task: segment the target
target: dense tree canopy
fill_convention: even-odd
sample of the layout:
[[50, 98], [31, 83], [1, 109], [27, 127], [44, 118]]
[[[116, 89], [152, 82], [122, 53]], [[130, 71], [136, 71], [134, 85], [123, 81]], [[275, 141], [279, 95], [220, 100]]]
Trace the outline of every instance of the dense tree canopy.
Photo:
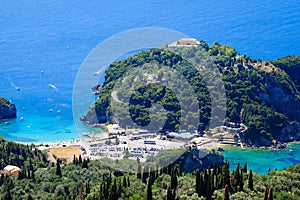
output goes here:
[[[88, 120], [95, 113], [97, 117], [93, 123], [118, 122], [121, 126], [129, 125], [134, 127], [134, 123], [143, 126], [150, 124], [150, 119], [159, 121], [163, 121], [163, 113], [150, 113], [149, 110], [152, 104], [159, 104], [166, 110], [167, 119], [161, 131], [172, 131], [180, 129], [193, 131], [197, 129], [201, 133], [208, 128], [213, 119], [222, 120], [215, 116], [211, 117], [212, 93], [216, 91], [215, 87], [224, 83], [227, 100], [227, 110], [226, 104], [222, 104], [226, 99], [213, 97], [219, 111], [226, 110], [226, 121], [245, 124], [249, 128], [242, 137], [246, 143], [256, 145], [270, 145], [273, 139], [284, 142], [289, 141], [291, 133], [283, 132], [284, 128], [290, 126], [291, 122], [296, 123], [300, 121], [299, 113], [300, 109], [300, 96], [297, 86], [299, 80], [295, 72], [299, 64], [299, 57], [288, 57], [274, 61], [275, 66], [268, 62], [257, 61], [244, 55], [237, 55], [236, 50], [228, 46], [216, 43], [210, 47], [202, 40], [199, 47], [185, 48], [178, 49], [158, 48], [147, 50], [132, 56], [127, 59], [112, 63], [105, 73], [105, 80], [100, 90], [99, 98], [82, 119]], [[134, 75], [123, 80], [122, 76], [133, 69], [141, 67], [147, 65], [155, 81], [136, 88], [130, 99], [129, 111], [120, 105], [115, 107], [120, 109], [116, 112], [112, 112], [111, 102], [113, 102], [111, 94], [120, 78], [123, 85], [129, 85], [139, 77]], [[192, 101], [190, 92], [185, 85], [177, 89], [183, 94], [179, 96], [169, 89], [171, 77], [175, 74], [163, 71], [162, 66], [167, 66], [181, 74], [189, 83], [197, 97], [197, 102]], [[185, 105], [193, 105], [198, 104], [200, 110], [186, 114], [189, 117], [182, 117], [183, 111], [179, 103], [178, 98], [182, 98]], [[222, 80], [214, 78], [204, 68], [216, 68], [221, 74]], [[215, 84], [208, 86], [205, 80], [212, 79]], [[119, 91], [117, 96], [122, 97], [122, 93], [129, 92], [124, 89]], [[198, 119], [198, 125], [192, 124], [190, 119]], [[114, 113], [120, 113], [115, 117]]]

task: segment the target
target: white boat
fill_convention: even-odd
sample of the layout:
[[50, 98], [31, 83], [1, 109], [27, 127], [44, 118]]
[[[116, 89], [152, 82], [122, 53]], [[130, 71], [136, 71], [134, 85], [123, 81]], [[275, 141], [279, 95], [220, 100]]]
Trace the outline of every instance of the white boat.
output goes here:
[[57, 91], [57, 87], [55, 85], [51, 84], [49, 84], [49, 87], [55, 90], [56, 91]]

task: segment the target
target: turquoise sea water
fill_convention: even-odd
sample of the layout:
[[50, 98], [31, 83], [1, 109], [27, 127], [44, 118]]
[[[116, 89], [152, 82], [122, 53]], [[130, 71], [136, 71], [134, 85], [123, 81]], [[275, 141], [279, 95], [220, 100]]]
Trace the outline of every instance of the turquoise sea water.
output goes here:
[[230, 169], [235, 170], [238, 163], [239, 163], [243, 166], [246, 161], [248, 165], [248, 169], [252, 169], [254, 171], [258, 173], [267, 174], [269, 167], [272, 171], [276, 169], [280, 170], [293, 165], [300, 163], [300, 143], [296, 144], [289, 144], [286, 149], [280, 150], [270, 150], [254, 149], [248, 148], [243, 151], [238, 147], [234, 147], [232, 146], [224, 148], [224, 152], [222, 152], [226, 160], [230, 161]]
[[[0, 4], [0, 95], [10, 100], [17, 105], [18, 113], [18, 119], [10, 121], [9, 126], [0, 121], [0, 132], [6, 139], [23, 142], [43, 142], [69, 140], [81, 136], [80, 132], [91, 131], [98, 132], [79, 123], [79, 133], [75, 127], [72, 112], [72, 90], [77, 71], [85, 58], [94, 47], [101, 42], [115, 34], [129, 29], [145, 27], [158, 27], [167, 28], [179, 31], [191, 37], [205, 40], [210, 44], [216, 41], [235, 47], [239, 53], [266, 60], [270, 60], [288, 55], [300, 55], [299, 45], [300, 41], [300, 5], [298, 1], [268, 0], [263, 2], [256, 0], [250, 2], [233, 0], [217, 1], [219, 0], [187, 1], [139, 1], [135, 0], [122, 2], [114, 0], [110, 1], [59, 1], [45, 0], [38, 3], [32, 0], [22, 2], [3, 0]], [[240, 154], [233, 149], [227, 152], [226, 157]], [[280, 162], [276, 161], [273, 165], [284, 166]], [[285, 155], [286, 151], [280, 151], [279, 154]], [[52, 83], [57, 89], [48, 86]], [[22, 89], [17, 92], [16, 87]], [[287, 167], [291, 162], [287, 161]], [[21, 116], [24, 120], [20, 121]]]

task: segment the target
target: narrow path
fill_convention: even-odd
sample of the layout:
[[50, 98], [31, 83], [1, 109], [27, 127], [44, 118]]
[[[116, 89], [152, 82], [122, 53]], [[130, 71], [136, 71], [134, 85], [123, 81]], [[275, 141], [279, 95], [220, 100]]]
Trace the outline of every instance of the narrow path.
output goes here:
[[111, 94], [112, 97], [114, 101], [115, 101], [119, 103], [124, 103], [118, 99], [117, 92], [115, 89]]

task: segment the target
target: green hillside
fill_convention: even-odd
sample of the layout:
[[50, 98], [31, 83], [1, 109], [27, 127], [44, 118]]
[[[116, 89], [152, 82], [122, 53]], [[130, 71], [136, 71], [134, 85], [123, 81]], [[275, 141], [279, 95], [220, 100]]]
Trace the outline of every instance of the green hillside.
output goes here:
[[[68, 200], [73, 199], [79, 200], [83, 199], [88, 200], [104, 199], [113, 200], [131, 200], [154, 199], [161, 200], [165, 199], [170, 200], [180, 199], [185, 200], [215, 199], [222, 200], [227, 198], [239, 200], [242, 199], [251, 199], [258, 200], [263, 199], [265, 195], [267, 199], [292, 199], [296, 200], [300, 199], [300, 165], [293, 166], [281, 171], [269, 171], [268, 175], [259, 175], [248, 169], [247, 164], [237, 166], [236, 170], [229, 172], [229, 162], [223, 163], [219, 162], [211, 158], [201, 161], [202, 167], [194, 164], [199, 162], [198, 158], [193, 155], [193, 150], [189, 150], [176, 162], [172, 165], [164, 167], [150, 167], [143, 163], [127, 159], [116, 161], [105, 159], [96, 161], [92, 161], [74, 157], [73, 164], [62, 165], [60, 161], [52, 164], [47, 164], [45, 154], [35, 149], [33, 146], [23, 145], [2, 140], [1, 143], [1, 157], [3, 167], [7, 165], [18, 165], [22, 170], [18, 176], [10, 176], [0, 173], [0, 198], [8, 200], [13, 199], [36, 199], [49, 200], [55, 199]], [[137, 173], [125, 173], [115, 170], [113, 166], [123, 164], [138, 169]], [[192, 172], [184, 172], [186, 166], [192, 167], [197, 166]], [[204, 168], [205, 163], [215, 163], [207, 165]], [[158, 156], [163, 159], [163, 155]]]
[[272, 61], [273, 64], [278, 67], [284, 70], [291, 78], [295, 84], [298, 90], [300, 89], [300, 72], [299, 74], [300, 66], [300, 56], [289, 56], [285, 57]]
[[[201, 41], [201, 44], [197, 47], [176, 49], [158, 48], [147, 50], [120, 61], [112, 63], [105, 73], [105, 80], [99, 92], [99, 97], [94, 105], [92, 105], [86, 115], [82, 117], [83, 121], [90, 123], [118, 122], [122, 126], [128, 125], [131, 120], [128, 116], [136, 123], [143, 126], [149, 124], [150, 120], [149, 109], [153, 103], [163, 106], [167, 113], [167, 119], [162, 131], [175, 131], [179, 129], [179, 123], [181, 119], [181, 129], [203, 131], [208, 128], [211, 117], [211, 102], [209, 91], [203, 78], [210, 75], [204, 70], [197, 71], [192, 64], [198, 57], [206, 59], [205, 55], [209, 54], [214, 60], [205, 61], [205, 65], [215, 67], [221, 74], [225, 86], [227, 98], [226, 122], [244, 123], [248, 128], [243, 136], [244, 142], [254, 145], [271, 145], [273, 140], [284, 142], [300, 139], [299, 128], [300, 94], [297, 88], [297, 78], [284, 66], [290, 66], [293, 70], [299, 61], [299, 57], [288, 57], [288, 59], [280, 59], [273, 62], [276, 66], [269, 62], [257, 61], [244, 55], [236, 55], [236, 50], [228, 46], [221, 45], [217, 43], [209, 47], [205, 42]], [[157, 74], [155, 83], [139, 86], [132, 94], [129, 107], [130, 115], [126, 115], [127, 110], [119, 106], [119, 112], [112, 112], [112, 93], [119, 80], [126, 72], [147, 65], [144, 63], [150, 63], [153, 70]], [[184, 85], [179, 90], [183, 91], [183, 102], [190, 105], [195, 103], [199, 105], [199, 123], [197, 127], [189, 123], [188, 118], [179, 118], [183, 115], [175, 94], [163, 84], [156, 84], [163, 79], [169, 79], [168, 74], [161, 69], [162, 65], [174, 69], [186, 78], [197, 96], [197, 102], [190, 102], [190, 96]], [[151, 119], [163, 120], [163, 114], [151, 114]], [[189, 113], [190, 117], [197, 118], [197, 110], [193, 113]], [[225, 110], [226, 106], [220, 103], [219, 110]], [[185, 58], [185, 55], [192, 55], [194, 58]], [[218, 97], [217, 102], [226, 101]], [[126, 91], [118, 91], [119, 95], [125, 92]], [[123, 84], [131, 81], [126, 79]], [[118, 117], [112, 114], [118, 113]]]

